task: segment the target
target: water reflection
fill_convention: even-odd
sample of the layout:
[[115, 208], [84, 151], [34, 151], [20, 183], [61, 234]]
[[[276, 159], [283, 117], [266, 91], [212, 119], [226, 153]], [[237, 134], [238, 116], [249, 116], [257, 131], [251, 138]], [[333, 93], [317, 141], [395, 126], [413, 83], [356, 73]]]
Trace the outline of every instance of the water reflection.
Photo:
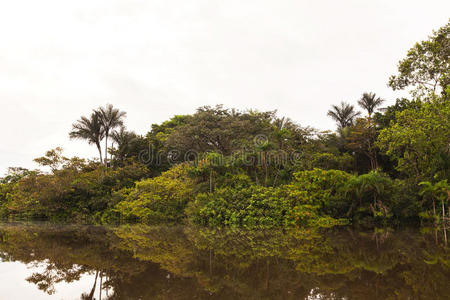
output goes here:
[[[303, 229], [291, 230], [263, 230], [211, 229], [188, 227], [152, 227], [139, 225], [115, 227], [85, 226], [60, 226], [44, 224], [5, 224], [0, 226], [0, 269], [8, 269], [11, 262], [26, 264], [31, 273], [21, 278], [7, 277], [0, 284], [0, 296], [8, 288], [27, 282], [44, 298], [55, 296], [66, 299], [242, 299], [449, 299], [450, 257], [439, 232], [410, 230], [360, 232], [348, 229], [335, 229], [324, 232]], [[30, 299], [24, 290], [18, 290], [13, 299]]]

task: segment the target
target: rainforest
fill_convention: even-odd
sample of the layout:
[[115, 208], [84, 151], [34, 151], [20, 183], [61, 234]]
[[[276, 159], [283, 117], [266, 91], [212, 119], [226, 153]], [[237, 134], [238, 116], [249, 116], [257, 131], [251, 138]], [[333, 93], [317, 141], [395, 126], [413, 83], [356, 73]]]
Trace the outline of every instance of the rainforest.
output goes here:
[[98, 150], [98, 158], [65, 157], [62, 148], [51, 149], [34, 160], [43, 168], [32, 170], [13, 166], [0, 181], [0, 215], [5, 220], [44, 220], [81, 223], [114, 224], [135, 223], [148, 224], [191, 224], [212, 227], [228, 226], [278, 228], [305, 227], [328, 227], [346, 225], [373, 227], [381, 225], [422, 224], [444, 226], [449, 222], [450, 134], [449, 36], [450, 28], [449, 23], [432, 34], [429, 38], [414, 45], [398, 66], [398, 73], [390, 77], [388, 85], [394, 89], [411, 89], [411, 97], [399, 99], [392, 105], [384, 106], [384, 100], [372, 92], [364, 92], [359, 100], [333, 105], [326, 114], [336, 122], [336, 131], [321, 131], [277, 115], [276, 111], [239, 110], [218, 105], [200, 107], [192, 115], [176, 115], [161, 124], [152, 124], [149, 133], [139, 135], [125, 128], [126, 113], [110, 104], [97, 108], [74, 122], [68, 138], [88, 143]]

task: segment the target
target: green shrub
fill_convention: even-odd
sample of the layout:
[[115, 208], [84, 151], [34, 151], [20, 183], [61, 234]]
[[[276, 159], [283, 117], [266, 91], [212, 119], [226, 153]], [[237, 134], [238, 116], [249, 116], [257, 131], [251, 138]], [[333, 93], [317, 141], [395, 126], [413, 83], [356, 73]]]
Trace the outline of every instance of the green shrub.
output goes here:
[[298, 191], [296, 192], [302, 191], [305, 195], [304, 201], [309, 204], [319, 206], [321, 214], [329, 215], [333, 217], [341, 218], [346, 217], [346, 214], [350, 207], [352, 199], [348, 195], [346, 190], [348, 181], [352, 178], [352, 175], [343, 171], [335, 170], [331, 170], [313, 169], [315, 170], [298, 172], [294, 174], [294, 181], [285, 187], [293, 192]]
[[[296, 180], [293, 184], [276, 187], [266, 187], [255, 185], [246, 186], [238, 185], [236, 189], [232, 185], [219, 188], [214, 193], [200, 193], [190, 205], [187, 212], [192, 222], [204, 225], [235, 225], [272, 227], [277, 226], [306, 226], [311, 225], [328, 226], [335, 225], [341, 222], [323, 213], [325, 205], [329, 200], [335, 196], [332, 187], [343, 178], [330, 175], [331, 181], [327, 183], [320, 182], [329, 171], [317, 170], [296, 173]], [[307, 179], [316, 183], [312, 189], [308, 190], [303, 189]], [[238, 180], [247, 182], [241, 175]], [[335, 176], [341, 171], [332, 171]], [[329, 185], [328, 191], [322, 188]]]
[[181, 220], [184, 216], [184, 210], [192, 194], [193, 182], [187, 175], [187, 167], [184, 165], [178, 165], [156, 177], [139, 181], [134, 188], [127, 188], [117, 193], [122, 200], [115, 206], [114, 210], [124, 219], [130, 221], [138, 221], [150, 223], [157, 222], [176, 222]]

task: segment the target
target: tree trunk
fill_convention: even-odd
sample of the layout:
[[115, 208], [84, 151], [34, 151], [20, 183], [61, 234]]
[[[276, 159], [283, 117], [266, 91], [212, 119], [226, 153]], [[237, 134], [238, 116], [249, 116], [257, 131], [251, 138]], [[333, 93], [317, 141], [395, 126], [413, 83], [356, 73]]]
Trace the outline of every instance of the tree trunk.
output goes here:
[[447, 247], [447, 234], [446, 229], [444, 224], [443, 232], [444, 230], [444, 237], [445, 247]]
[[94, 294], [95, 292], [97, 280], [99, 272], [97, 270], [96, 274], [94, 284], [90, 293], [88, 297], [88, 299], [93, 299]]
[[[273, 186], [274, 188], [276, 185], [276, 184], [279, 174], [280, 170], [280, 166], [277, 170], [277, 172], [274, 179]], [[448, 211], [450, 212], [450, 210]], [[448, 214], [450, 215], [450, 213]]]
[[99, 290], [100, 288], [99, 295], [99, 300], [103, 299], [102, 298], [102, 281], [103, 275], [101, 272], [100, 277], [100, 283]]
[[211, 194], [213, 190], [212, 179], [213, 174], [212, 173], [212, 168], [210, 171], [210, 192]]
[[268, 168], [266, 164], [265, 166], [265, 181], [264, 186], [266, 187], [267, 186], [268, 178]]
[[374, 157], [375, 169], [378, 169], [378, 163], [376, 150], [375, 149], [373, 150], [374, 154], [373, 152]]
[[107, 165], [107, 159], [108, 155], [107, 151], [108, 137], [108, 133], [106, 133], [105, 136], [105, 159], [104, 163], [106, 167]]
[[444, 199], [442, 199], [442, 221], [444, 225], [444, 229], [445, 227], [445, 208]]
[[435, 205], [435, 201], [433, 198], [433, 215], [435, 218], [436, 214], [436, 209]]
[[99, 152], [100, 162], [103, 163], [102, 153], [100, 144], [98, 144], [96, 145]]
[[[112, 161], [113, 157], [113, 153], [111, 153], [110, 156], [110, 161]], [[113, 140], [111, 147], [113, 150], [114, 146], [114, 142]]]
[[[446, 191], [447, 195], [447, 200], [446, 198], [447, 204], [448, 214], [449, 222], [450, 220], [450, 190], [448, 190]], [[443, 200], [444, 202], [444, 199]]]

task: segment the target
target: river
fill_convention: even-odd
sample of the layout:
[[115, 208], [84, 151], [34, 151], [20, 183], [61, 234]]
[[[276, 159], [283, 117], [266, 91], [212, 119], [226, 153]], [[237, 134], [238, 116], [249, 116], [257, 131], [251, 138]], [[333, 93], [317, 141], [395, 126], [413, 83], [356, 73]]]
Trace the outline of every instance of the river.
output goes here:
[[239, 299], [450, 299], [450, 252], [447, 247], [443, 231], [417, 228], [360, 230], [345, 227], [322, 230], [306, 229], [243, 229], [227, 228], [215, 229], [186, 226], [155, 226], [133, 225], [116, 226], [60, 225], [44, 223], [0, 223], [0, 300], [24, 299]]

